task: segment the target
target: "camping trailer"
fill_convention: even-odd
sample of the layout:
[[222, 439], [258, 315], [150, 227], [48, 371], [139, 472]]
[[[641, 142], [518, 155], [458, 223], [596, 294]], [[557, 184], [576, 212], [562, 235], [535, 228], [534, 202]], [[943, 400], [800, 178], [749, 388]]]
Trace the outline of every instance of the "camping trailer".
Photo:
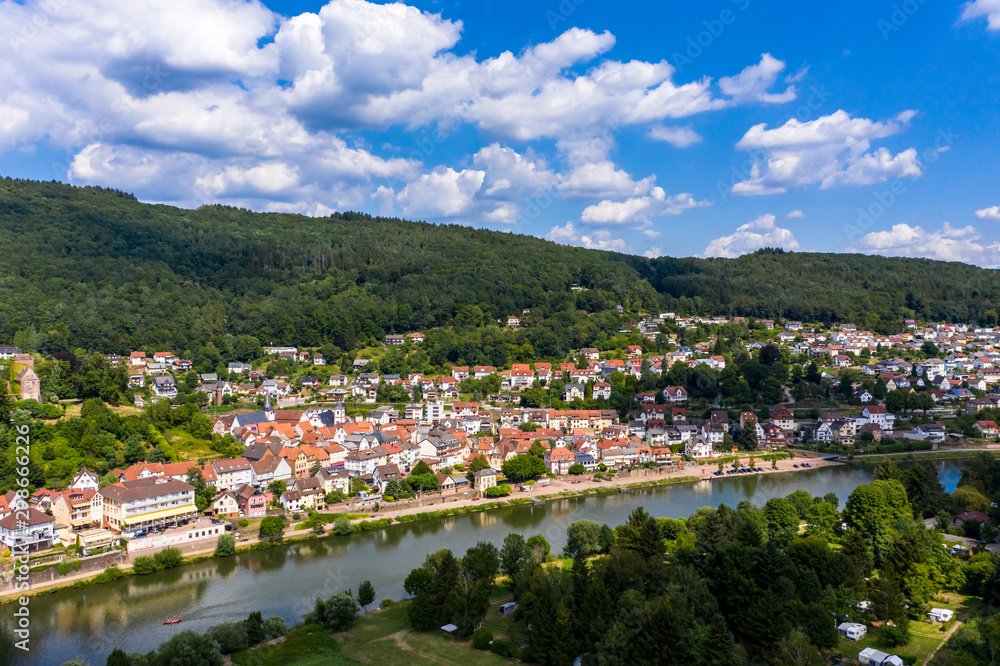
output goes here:
[[932, 608], [927, 614], [928, 620], [931, 622], [938, 622], [942, 623], [950, 621], [954, 617], [954, 612], [948, 609]]
[[838, 633], [842, 636], [851, 640], [859, 640], [865, 637], [867, 632], [867, 628], [864, 624], [856, 623], [844, 622], [837, 627]]
[[499, 615], [504, 616], [512, 613], [516, 610], [517, 604], [514, 602], [509, 602], [501, 605], [499, 609]]

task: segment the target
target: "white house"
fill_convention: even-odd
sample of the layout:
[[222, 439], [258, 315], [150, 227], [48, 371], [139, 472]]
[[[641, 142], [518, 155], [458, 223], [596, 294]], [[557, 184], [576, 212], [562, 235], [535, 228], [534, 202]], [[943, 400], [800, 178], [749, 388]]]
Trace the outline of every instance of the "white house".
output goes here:
[[252, 462], [251, 467], [252, 480], [249, 484], [255, 487], [265, 487], [274, 481], [289, 481], [292, 477], [292, 469], [287, 460], [281, 457], [272, 455], [261, 460]]
[[70, 490], [99, 490], [99, 477], [85, 467], [82, 467], [78, 473], [73, 478], [69, 487]]
[[11, 550], [15, 556], [26, 551], [36, 551], [50, 548], [55, 538], [55, 518], [31, 507], [20, 509], [12, 507], [12, 511], [0, 521], [0, 541], [6, 550]]
[[211, 463], [212, 468], [215, 473], [217, 481], [215, 485], [218, 491], [225, 491], [237, 488], [245, 484], [250, 485], [253, 480], [254, 471], [249, 461], [241, 457], [241, 458], [217, 460]]
[[692, 438], [685, 443], [685, 455], [695, 459], [703, 459], [712, 457], [714, 453], [712, 444], [699, 438]]
[[868, 405], [863, 408], [862, 414], [868, 423], [876, 424], [880, 426], [882, 430], [891, 430], [893, 427], [895, 416], [887, 411], [884, 406], [876, 405]]

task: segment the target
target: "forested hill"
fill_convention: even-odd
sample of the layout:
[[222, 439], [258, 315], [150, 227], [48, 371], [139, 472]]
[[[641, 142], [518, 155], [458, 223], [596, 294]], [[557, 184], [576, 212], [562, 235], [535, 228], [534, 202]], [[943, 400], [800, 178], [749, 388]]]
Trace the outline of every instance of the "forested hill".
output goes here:
[[[906, 317], [993, 322], [1000, 293], [1000, 274], [961, 264], [852, 255], [761, 252], [732, 260], [645, 258], [558, 245], [535, 237], [342, 213], [323, 218], [251, 212], [219, 205], [192, 210], [144, 204], [124, 192], [9, 179], [0, 180], [0, 342], [7, 345], [17, 331], [36, 328], [47, 350], [81, 347], [120, 353], [143, 345], [178, 350], [192, 349], [225, 335], [255, 335], [263, 344], [336, 345], [346, 350], [389, 334], [453, 324], [469, 329], [531, 307], [533, 322], [544, 322], [551, 332], [580, 330], [577, 311], [602, 312], [621, 304], [627, 312], [673, 310], [683, 314], [737, 314], [827, 321], [846, 320], [881, 330], [893, 330]], [[570, 291], [571, 283], [586, 287], [588, 291]]]

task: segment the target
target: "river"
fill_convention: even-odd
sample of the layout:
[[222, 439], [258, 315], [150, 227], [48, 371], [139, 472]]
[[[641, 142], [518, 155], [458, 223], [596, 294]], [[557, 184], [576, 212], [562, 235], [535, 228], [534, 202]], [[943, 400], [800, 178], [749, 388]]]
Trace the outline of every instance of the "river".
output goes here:
[[[856, 486], [871, 480], [871, 466], [832, 466], [809, 471], [730, 478], [608, 495], [558, 500], [539, 505], [518, 506], [435, 521], [396, 525], [384, 530], [343, 537], [330, 537], [241, 554], [232, 559], [203, 561], [147, 576], [130, 577], [111, 583], [61, 591], [31, 599], [31, 652], [15, 650], [14, 663], [52, 666], [77, 658], [98, 666], [117, 645], [129, 652], [147, 652], [183, 628], [202, 631], [215, 624], [245, 618], [251, 610], [260, 610], [265, 617], [281, 615], [290, 626], [311, 609], [314, 598], [357, 587], [366, 578], [375, 584], [376, 600], [404, 598], [403, 579], [429, 553], [445, 547], [459, 555], [478, 541], [487, 539], [498, 546], [511, 531], [525, 535], [544, 534], [556, 552], [564, 546], [566, 525], [576, 520], [589, 519], [613, 526], [622, 523], [636, 506], [643, 506], [655, 516], [685, 517], [703, 506], [734, 505], [745, 498], [758, 505], [801, 488], [819, 497], [833, 491], [843, 502]], [[947, 492], [955, 489], [961, 470], [960, 461], [935, 462]], [[4, 629], [9, 630], [13, 606], [7, 603], [2, 614]], [[162, 625], [163, 619], [181, 617], [181, 625]]]

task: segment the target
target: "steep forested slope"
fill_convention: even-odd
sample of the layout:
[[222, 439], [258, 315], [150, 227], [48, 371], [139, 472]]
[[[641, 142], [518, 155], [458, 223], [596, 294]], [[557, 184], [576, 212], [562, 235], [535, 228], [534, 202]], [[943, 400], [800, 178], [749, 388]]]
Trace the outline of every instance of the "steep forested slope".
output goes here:
[[[324, 218], [252, 212], [218, 205], [189, 210], [140, 203], [129, 194], [110, 190], [6, 179], [0, 183], [0, 341], [9, 341], [17, 330], [35, 327], [49, 350], [79, 347], [121, 352], [144, 344], [189, 350], [226, 333], [256, 335], [263, 343], [313, 345], [329, 342], [345, 350], [383, 335], [457, 323], [472, 327], [531, 307], [535, 320], [569, 318], [577, 311], [601, 312], [621, 303], [629, 313], [666, 309], [695, 314], [719, 313], [824, 320], [847, 320], [884, 330], [897, 327], [904, 316], [994, 321], [1000, 283], [998, 273], [960, 264], [851, 255], [761, 252], [734, 260], [646, 258], [563, 246], [528, 236], [343, 213]], [[573, 282], [589, 288], [586, 292], [571, 292]]]

